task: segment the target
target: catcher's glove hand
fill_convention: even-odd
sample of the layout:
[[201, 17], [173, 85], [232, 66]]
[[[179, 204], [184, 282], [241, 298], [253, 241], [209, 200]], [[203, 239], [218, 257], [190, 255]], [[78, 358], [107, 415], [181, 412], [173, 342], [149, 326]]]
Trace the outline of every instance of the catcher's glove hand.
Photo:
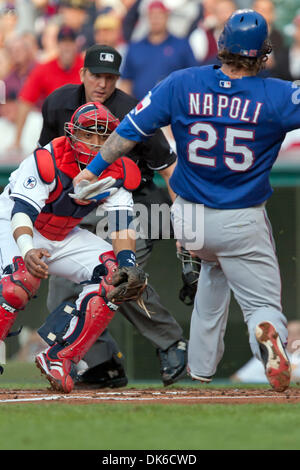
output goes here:
[[115, 287], [112, 291], [107, 294], [107, 299], [116, 304], [131, 300], [135, 300], [139, 301], [141, 298], [141, 296], [147, 285], [147, 276], [141, 268], [137, 266], [126, 266], [118, 269], [118, 271], [113, 275], [112, 279], [112, 283]]

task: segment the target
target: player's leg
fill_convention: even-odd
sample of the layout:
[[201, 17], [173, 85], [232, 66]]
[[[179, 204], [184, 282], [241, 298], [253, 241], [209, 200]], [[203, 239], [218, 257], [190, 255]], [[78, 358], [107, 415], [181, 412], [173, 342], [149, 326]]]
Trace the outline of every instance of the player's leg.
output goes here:
[[[77, 367], [77, 374], [75, 384], [80, 387], [84, 387], [88, 385], [98, 388], [110, 387], [111, 388], [123, 387], [127, 385], [128, 379], [125, 372], [124, 363], [124, 357], [119, 347], [107, 329], [106, 329], [96, 341], [85, 355]], [[81, 370], [79, 370], [79, 366], [81, 366]]]
[[75, 283], [62, 277], [54, 275], [50, 275], [48, 283], [47, 304], [47, 308], [49, 312], [50, 312], [57, 308], [61, 303], [66, 302], [75, 302], [79, 295], [82, 291], [83, 286]]
[[107, 327], [118, 307], [107, 301], [106, 294], [112, 287], [110, 283], [111, 277], [117, 268], [115, 257], [110, 245], [96, 236], [85, 230], [80, 229], [72, 231], [57, 250], [53, 250], [51, 259], [49, 263], [49, 273], [64, 276], [74, 282], [88, 282], [84, 287], [76, 302], [76, 308], [69, 304], [64, 307], [64, 312], [59, 308], [49, 316], [44, 329], [49, 329], [48, 334], [43, 337], [51, 346], [47, 351], [37, 356], [36, 364], [47, 377], [54, 389], [69, 392], [73, 387], [72, 366], [81, 360], [99, 336]]
[[[101, 336], [97, 340], [88, 352], [83, 359], [86, 369], [81, 375], [77, 377], [76, 384], [83, 386], [86, 384], [91, 384], [99, 387], [110, 387], [112, 388], [125, 386], [128, 382], [124, 366], [124, 356], [119, 346], [108, 330], [105, 330]], [[102, 219], [98, 213], [98, 209], [95, 209], [84, 218], [79, 226], [95, 234], [99, 223]], [[73, 296], [75, 300], [81, 291], [82, 287], [71, 282], [67, 281], [68, 296]], [[54, 293], [54, 302], [57, 283], [57, 276], [50, 276], [48, 301], [50, 305], [52, 297], [52, 293]], [[105, 237], [97, 233], [101, 239]], [[54, 308], [48, 308], [50, 312]], [[107, 233], [101, 234], [107, 236]]]
[[[160, 374], [164, 385], [169, 385], [177, 381], [186, 374], [187, 354], [187, 342], [183, 335], [183, 330], [171, 313], [162, 302], [160, 296], [152, 286], [148, 284], [148, 289], [145, 291], [144, 300], [146, 307], [149, 311], [155, 312], [151, 319], [148, 318], [144, 311], [142, 313], [135, 303], [123, 304], [119, 311], [134, 325], [141, 335], [150, 341], [157, 350], [160, 366]], [[145, 239], [138, 237], [136, 246], [137, 262], [143, 269], [151, 256], [154, 241], [174, 236], [169, 215], [169, 207], [173, 204], [166, 189], [158, 188], [152, 182], [133, 195], [136, 211], [139, 212], [139, 204], [143, 209], [147, 210], [147, 216], [140, 220], [142, 233], [147, 233], [150, 239]], [[160, 219], [154, 221], [152, 217], [152, 210], [153, 204], [166, 209], [166, 217], [157, 217]]]
[[[128, 382], [124, 366], [124, 356], [117, 343], [106, 329], [91, 348], [83, 359], [83, 363], [76, 366], [76, 370], [81, 372], [75, 379], [75, 383], [81, 386], [88, 384], [97, 385], [98, 388], [109, 387], [113, 388], [125, 386]], [[74, 304], [80, 293], [82, 292], [83, 286], [75, 283], [71, 281], [55, 275], [51, 275], [49, 279], [49, 283], [47, 301], [47, 307], [49, 312], [53, 311], [60, 305], [66, 302]]]
[[150, 318], [143, 309], [133, 302], [127, 302], [121, 306], [119, 310], [135, 327], [138, 331], [156, 347], [160, 363], [160, 373], [164, 385], [169, 385], [179, 380], [186, 373], [187, 355], [187, 342], [183, 337], [183, 332], [176, 321], [161, 303], [158, 295], [151, 285], [148, 285], [143, 294], [142, 298], [150, 315]]
[[1, 220], [0, 225], [0, 315], [0, 341], [3, 341], [8, 336], [19, 311], [24, 309], [29, 300], [36, 295], [40, 284], [40, 280], [28, 272], [23, 259], [20, 255], [19, 250], [11, 234], [10, 221]]
[[[281, 390], [288, 387], [290, 379], [290, 368], [288, 359], [284, 349], [287, 339], [287, 320], [282, 312], [281, 299], [281, 282], [279, 269], [273, 243], [272, 235], [266, 213], [263, 207], [245, 211], [250, 214], [254, 223], [244, 226], [242, 237], [239, 235], [239, 249], [240, 256], [236, 256], [236, 245], [233, 241], [233, 234], [230, 235], [232, 242], [228, 244], [227, 250], [232, 250], [228, 256], [220, 256], [219, 261], [237, 300], [242, 309], [245, 321], [248, 326], [250, 347], [254, 355], [264, 362], [267, 378], [275, 390]], [[224, 232], [224, 237], [228, 238]]]
[[189, 375], [194, 379], [205, 382], [209, 382], [216, 371], [218, 364], [223, 356], [224, 350], [224, 337], [227, 321], [230, 298], [230, 289], [224, 274], [216, 262], [202, 262], [202, 265], [199, 278], [191, 320], [188, 354], [188, 365]]
[[[138, 309], [136, 302], [129, 302], [120, 307], [120, 312], [135, 325], [138, 331], [156, 347], [164, 351], [177, 342], [182, 340], [183, 336], [183, 331], [181, 327], [165, 306], [163, 306], [159, 295], [150, 283], [143, 296], [144, 301], [148, 311], [156, 312], [150, 319], [144, 310]], [[137, 262], [144, 270], [149, 260], [152, 252], [153, 244], [152, 240], [136, 239], [136, 250]]]
[[[266, 215], [263, 207], [256, 207], [247, 209], [219, 211], [213, 209], [205, 208], [202, 228], [198, 224], [193, 243], [200, 246], [193, 248], [197, 255], [203, 260], [217, 258], [230, 287], [234, 292], [235, 296], [241, 307], [249, 330], [250, 344], [253, 353], [261, 359], [265, 359], [260, 351], [264, 348], [267, 352], [265, 364], [269, 362], [269, 352], [275, 345], [279, 366], [271, 371], [273, 385], [275, 376], [289, 376], [289, 366], [277, 339], [278, 337], [283, 345], [286, 340], [286, 320], [281, 310], [280, 295], [280, 279], [277, 261], [271, 241], [269, 228], [266, 222]], [[197, 205], [189, 203], [181, 198], [177, 198], [173, 215], [176, 228], [183, 233], [183, 245], [192, 239], [194, 223], [189, 220], [185, 220], [185, 213], [197, 213]], [[265, 322], [271, 322], [274, 327], [276, 338], [266, 340], [264, 335], [259, 333], [256, 327]], [[198, 239], [198, 233], [201, 239], [201, 229], [205, 236], [201, 243]], [[184, 211], [184, 206], [192, 206], [191, 211]], [[268, 327], [268, 335], [272, 336], [272, 329]], [[202, 298], [203, 303], [207, 299]]]
[[[150, 319], [145, 311], [138, 306], [136, 302], [127, 302], [120, 306], [119, 312], [125, 316], [135, 327], [139, 333], [151, 342], [157, 350], [160, 363], [160, 372], [164, 385], [169, 385], [179, 380], [186, 373], [187, 355], [187, 342], [183, 337], [183, 330], [176, 320], [162, 303], [160, 297], [151, 284], [148, 284], [146, 289], [143, 294], [143, 300], [148, 311], [153, 313]], [[137, 239], [136, 244], [137, 263], [143, 268], [146, 266], [152, 251], [153, 243], [151, 240]]]
[[112, 251], [101, 254], [100, 257], [101, 265], [104, 269], [99, 278], [99, 271], [92, 281], [97, 282], [99, 280], [100, 284], [91, 283], [90, 285], [84, 287], [82, 292], [76, 302], [76, 308], [71, 304], [66, 304], [63, 309], [60, 305], [56, 311], [52, 312], [39, 332], [42, 337], [50, 346], [47, 350], [39, 354], [36, 358], [36, 364], [46, 376], [54, 390], [68, 392], [72, 391], [74, 384], [75, 372], [75, 368], [74, 364], [78, 364], [83, 358], [100, 335], [107, 327], [114, 315], [118, 307], [107, 300], [106, 296], [112, 286], [108, 284], [117, 265]]

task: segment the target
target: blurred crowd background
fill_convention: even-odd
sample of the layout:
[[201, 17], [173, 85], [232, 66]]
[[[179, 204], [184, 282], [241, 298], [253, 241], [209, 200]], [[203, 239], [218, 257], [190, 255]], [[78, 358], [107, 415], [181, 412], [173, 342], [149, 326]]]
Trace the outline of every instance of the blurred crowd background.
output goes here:
[[[300, 80], [300, 0], [164, 0], [158, 1], [146, 0], [12, 0], [8, 2], [0, 0], [0, 164], [18, 162], [33, 150], [38, 140], [42, 124], [41, 109], [43, 101], [54, 89], [67, 83], [79, 83], [79, 70], [82, 66], [85, 50], [95, 43], [107, 44], [117, 49], [123, 57], [121, 69], [122, 74], [117, 86], [140, 100], [149, 89], [174, 70], [197, 65], [216, 63], [217, 40], [226, 20], [236, 8], [253, 8], [265, 16], [269, 26], [273, 50], [263, 74], [287, 80]], [[299, 146], [300, 136], [297, 130], [285, 140], [283, 148], [293, 148]]]

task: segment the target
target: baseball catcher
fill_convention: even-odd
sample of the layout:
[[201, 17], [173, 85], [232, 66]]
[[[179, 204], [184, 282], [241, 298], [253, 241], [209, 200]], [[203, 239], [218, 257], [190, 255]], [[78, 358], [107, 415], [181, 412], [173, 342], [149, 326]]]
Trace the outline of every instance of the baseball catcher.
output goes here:
[[[84, 183], [74, 189], [72, 180], [94, 157], [108, 136], [118, 126], [118, 120], [100, 103], [87, 103], [76, 110], [71, 119], [65, 126], [65, 136], [55, 139], [45, 147], [36, 149], [34, 153], [24, 160], [19, 167], [11, 176], [9, 182], [0, 197], [1, 219], [0, 223], [1, 251], [0, 310], [0, 340], [4, 340], [9, 334], [17, 315], [36, 294], [42, 279], [46, 279], [49, 274], [56, 274], [84, 286], [75, 304], [64, 303], [49, 315], [39, 333], [50, 346], [36, 357], [36, 364], [49, 381], [53, 389], [68, 393], [74, 388], [73, 378], [74, 364], [78, 363], [109, 324], [120, 304], [127, 300], [138, 300], [146, 286], [146, 275], [135, 263], [135, 234], [132, 228], [132, 212], [133, 204], [131, 192], [140, 185], [140, 172], [133, 160], [123, 157], [106, 169], [94, 186]], [[100, 204], [107, 210], [110, 236], [112, 245], [87, 230], [77, 227], [82, 218]]]

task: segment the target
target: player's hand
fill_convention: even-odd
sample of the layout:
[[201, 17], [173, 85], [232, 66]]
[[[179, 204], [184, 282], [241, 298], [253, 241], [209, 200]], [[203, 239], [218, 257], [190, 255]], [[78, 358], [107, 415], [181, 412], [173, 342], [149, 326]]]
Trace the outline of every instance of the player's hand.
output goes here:
[[86, 180], [92, 183], [96, 182], [98, 179], [98, 177], [88, 170], [87, 169], [83, 169], [73, 180], [73, 186], [75, 187], [80, 181], [85, 180]]
[[[176, 251], [179, 252], [180, 252], [182, 248], [184, 249], [178, 240], [177, 242], [176, 240]], [[198, 256], [197, 252], [195, 252], [191, 250], [187, 250], [192, 257], [194, 258], [198, 258]]]
[[177, 239], [176, 244], [176, 250], [178, 253], [181, 249], [181, 245], [179, 241]]
[[89, 203], [94, 200], [95, 202], [103, 200], [111, 196], [117, 192], [118, 188], [113, 186], [116, 184], [116, 179], [110, 176], [99, 180], [94, 183], [90, 183], [89, 181], [85, 180], [80, 181], [74, 188], [74, 193], [69, 193], [69, 196], [73, 199], [79, 204], [84, 204]]
[[26, 267], [31, 274], [37, 278], [46, 279], [48, 278], [48, 265], [41, 259], [44, 257], [48, 258], [51, 256], [47, 249], [39, 248], [41, 249], [32, 249], [27, 252], [24, 259]]

